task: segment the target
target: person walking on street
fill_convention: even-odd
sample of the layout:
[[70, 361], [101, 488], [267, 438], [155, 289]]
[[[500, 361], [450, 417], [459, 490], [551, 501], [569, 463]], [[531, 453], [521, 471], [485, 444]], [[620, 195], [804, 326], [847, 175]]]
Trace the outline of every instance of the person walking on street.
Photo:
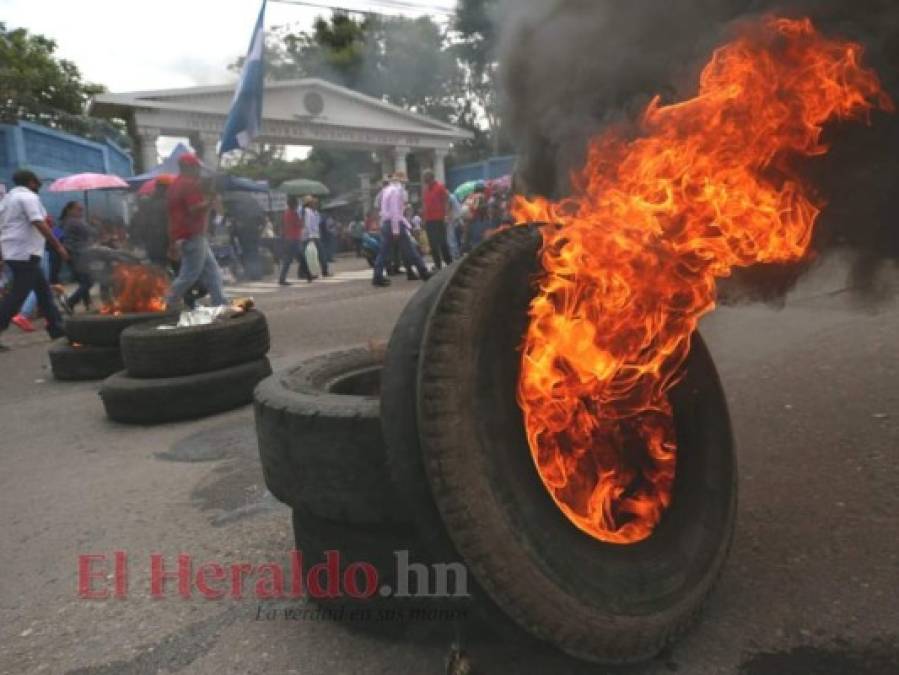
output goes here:
[[174, 247], [180, 250], [180, 268], [177, 276], [171, 285], [166, 299], [167, 307], [179, 307], [184, 296], [199, 280], [209, 293], [213, 304], [217, 306], [227, 304], [223, 287], [222, 274], [207, 239], [208, 214], [213, 202], [212, 196], [204, 192], [200, 177], [200, 162], [194, 154], [184, 154], [178, 160], [180, 173], [168, 190], [167, 203], [170, 228], [170, 239]]
[[373, 286], [386, 286], [390, 284], [390, 280], [384, 276], [385, 267], [391, 257], [394, 241], [397, 242], [407, 266], [407, 271], [411, 274], [410, 264], [416, 268], [422, 281], [426, 281], [430, 276], [425, 264], [413, 243], [410, 234], [411, 225], [404, 216], [407, 194], [402, 184], [405, 180], [405, 174], [398, 172], [393, 178], [390, 184], [383, 192], [381, 202], [381, 247], [374, 266]]
[[321, 238], [322, 218], [320, 213], [317, 208], [317, 201], [315, 197], [307, 195], [304, 199], [304, 206], [302, 214], [302, 218], [304, 225], [304, 231], [303, 236], [307, 246], [311, 244], [316, 247], [322, 276], [326, 277], [331, 276], [328, 266], [328, 262], [326, 253], [322, 245]]
[[334, 257], [333, 252], [334, 246], [334, 242], [336, 235], [334, 231], [334, 222], [332, 216], [321, 214], [320, 232], [322, 249], [326, 258], [328, 263], [334, 262]]
[[291, 264], [295, 258], [298, 262], [300, 273], [310, 283], [314, 280], [305, 257], [303, 238], [304, 224], [298, 212], [300, 202], [296, 196], [289, 196], [287, 200], [288, 207], [284, 214], [282, 235], [283, 243], [283, 259], [280, 273], [279, 284], [283, 286], [291, 285], [287, 279]]
[[448, 204], [449, 224], [449, 228], [448, 236], [450, 251], [454, 260], [459, 259], [462, 254], [465, 228], [464, 211], [462, 203], [453, 193], [449, 193]]
[[433, 171], [425, 171], [423, 175], [424, 186], [423, 197], [423, 218], [425, 222], [425, 229], [434, 263], [436, 269], [441, 269], [444, 263], [448, 265], [452, 263], [452, 258], [447, 235], [447, 206], [449, 198], [449, 193], [443, 184], [436, 180]]
[[71, 257], [70, 266], [78, 287], [64, 302], [65, 310], [71, 313], [80, 301], [88, 311], [91, 306], [91, 299], [90, 292], [94, 282], [91, 276], [86, 253], [97, 234], [84, 220], [84, 210], [82, 204], [76, 201], [71, 201], [66, 204], [60, 216], [60, 222], [62, 226], [67, 247]]
[[488, 213], [488, 203], [485, 184], [479, 183], [471, 194], [466, 198], [465, 207], [468, 211], [467, 234], [465, 246], [465, 251], [469, 252], [480, 244], [489, 228]]
[[[48, 281], [41, 270], [40, 265], [46, 242], [55, 250], [63, 261], [70, 259], [68, 252], [54, 235], [47, 221], [47, 214], [38, 196], [41, 182], [33, 172], [19, 169], [13, 176], [15, 186], [3, 200], [3, 206], [0, 210], [0, 251], [5, 264], [12, 272], [11, 288], [0, 303], [0, 334], [6, 330], [30, 292], [35, 292], [39, 308], [45, 317], [47, 331], [51, 338], [55, 339], [64, 335], [61, 317], [52, 297]], [[0, 352], [10, 349], [0, 343]]]
[[365, 224], [361, 215], [353, 219], [349, 225], [349, 231], [352, 241], [356, 257], [362, 257], [362, 245], [365, 232]]

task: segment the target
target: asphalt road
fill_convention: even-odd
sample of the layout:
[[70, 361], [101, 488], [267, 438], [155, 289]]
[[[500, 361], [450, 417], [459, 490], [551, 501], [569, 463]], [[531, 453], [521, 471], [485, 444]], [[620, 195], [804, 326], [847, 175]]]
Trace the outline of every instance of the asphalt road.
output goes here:
[[[164, 600], [149, 597], [149, 556], [160, 552], [171, 569], [182, 552], [198, 563], [282, 560], [293, 545], [288, 510], [266, 496], [258, 463], [249, 408], [202, 421], [144, 429], [116, 425], [105, 420], [94, 384], [62, 384], [51, 380], [44, 337], [10, 334], [5, 337], [16, 349], [0, 358], [0, 670], [5, 673], [442, 673], [451, 639], [419, 630], [387, 634], [334, 622], [265, 620], [255, 600], [180, 599], [172, 587]], [[643, 675], [667, 673], [768, 675], [821, 673], [882, 674], [899, 672], [899, 346], [899, 303], [860, 310], [848, 295], [827, 293], [841, 286], [841, 279], [829, 274], [798, 289], [781, 311], [759, 306], [718, 310], [702, 328], [717, 361], [730, 402], [740, 461], [740, 505], [736, 537], [727, 567], [699, 625], [669, 653], [644, 666], [613, 671]], [[416, 284], [400, 281], [388, 290], [375, 290], [364, 279], [279, 290], [260, 288], [256, 298], [271, 324], [275, 369], [334, 348], [384, 340]], [[537, 644], [509, 643], [486, 633], [467, 636], [463, 644], [476, 673], [597, 673], [610, 671], [577, 663]], [[76, 591], [78, 555], [127, 553], [129, 582], [126, 599], [82, 600]], [[351, 279], [359, 264], [351, 260], [337, 264], [342, 277]]]

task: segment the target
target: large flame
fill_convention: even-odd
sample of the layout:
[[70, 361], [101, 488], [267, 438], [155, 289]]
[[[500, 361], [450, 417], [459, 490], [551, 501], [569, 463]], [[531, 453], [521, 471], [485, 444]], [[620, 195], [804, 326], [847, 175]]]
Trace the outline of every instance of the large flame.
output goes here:
[[164, 273], [155, 268], [142, 265], [129, 265], [121, 264], [116, 266], [113, 275], [113, 299], [101, 308], [101, 313], [117, 315], [127, 313], [161, 312], [166, 309], [165, 297], [168, 287], [168, 282]]
[[561, 227], [544, 229], [541, 261], [545, 272], [530, 308], [530, 324], [524, 341], [519, 391], [531, 451], [540, 476], [558, 506], [577, 527], [601, 541], [625, 544], [648, 538], [672, 499], [677, 447], [668, 392], [678, 380], [699, 318], [715, 307], [716, 278], [728, 276], [734, 267], [801, 260], [807, 253], [820, 206], [807, 193], [790, 160], [827, 153], [821, 127], [830, 120], [865, 117], [873, 108], [893, 109], [875, 74], [860, 65], [861, 45], [821, 36], [809, 21], [767, 17], [715, 52], [701, 75], [698, 97], [675, 105], [649, 104], [636, 135], [628, 137], [619, 130], [608, 131], [591, 142], [586, 166], [573, 176], [573, 197], [559, 202], [517, 199], [514, 209], [520, 222], [557, 222]]

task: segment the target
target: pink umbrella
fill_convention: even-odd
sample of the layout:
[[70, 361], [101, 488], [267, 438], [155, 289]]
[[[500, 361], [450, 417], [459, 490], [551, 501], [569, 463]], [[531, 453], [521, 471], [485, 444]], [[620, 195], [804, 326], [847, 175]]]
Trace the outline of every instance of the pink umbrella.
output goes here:
[[47, 189], [52, 192], [60, 192], [79, 191], [84, 193], [85, 209], [89, 216], [88, 191], [93, 190], [124, 189], [128, 189], [129, 185], [119, 177], [114, 175], [91, 173], [81, 173], [57, 179]]
[[104, 174], [90, 173], [82, 173], [69, 176], [55, 180], [49, 187], [49, 191], [55, 192], [78, 191], [85, 191], [99, 189], [126, 189], [129, 187], [127, 183], [117, 176]]

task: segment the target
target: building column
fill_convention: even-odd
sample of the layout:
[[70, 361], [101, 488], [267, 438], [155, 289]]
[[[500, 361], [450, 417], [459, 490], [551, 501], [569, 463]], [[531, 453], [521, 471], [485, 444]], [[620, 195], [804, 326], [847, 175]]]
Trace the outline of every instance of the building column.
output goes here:
[[445, 159], [449, 151], [442, 149], [434, 149], [433, 154], [433, 170], [435, 178], [440, 183], [445, 184], [446, 180]]
[[394, 172], [402, 172], [408, 177], [408, 173], [407, 158], [410, 153], [410, 148], [403, 146], [396, 146], [394, 150]]
[[372, 206], [371, 181], [371, 174], [367, 173], [360, 173], [359, 175], [361, 190], [362, 214], [363, 221], [367, 217], [368, 213]]
[[381, 179], [383, 180], [388, 178], [394, 172], [393, 158], [390, 150], [385, 149], [378, 151], [378, 155], [381, 165]]
[[216, 150], [219, 139], [218, 133], [200, 132], [197, 135], [198, 146], [199, 144], [198, 153], [202, 162], [210, 169], [214, 169], [218, 168], [219, 158]]
[[137, 138], [140, 151], [141, 165], [141, 171], [146, 172], [156, 166], [159, 162], [157, 147], [157, 143], [160, 133], [159, 129], [151, 127], [137, 127]]

